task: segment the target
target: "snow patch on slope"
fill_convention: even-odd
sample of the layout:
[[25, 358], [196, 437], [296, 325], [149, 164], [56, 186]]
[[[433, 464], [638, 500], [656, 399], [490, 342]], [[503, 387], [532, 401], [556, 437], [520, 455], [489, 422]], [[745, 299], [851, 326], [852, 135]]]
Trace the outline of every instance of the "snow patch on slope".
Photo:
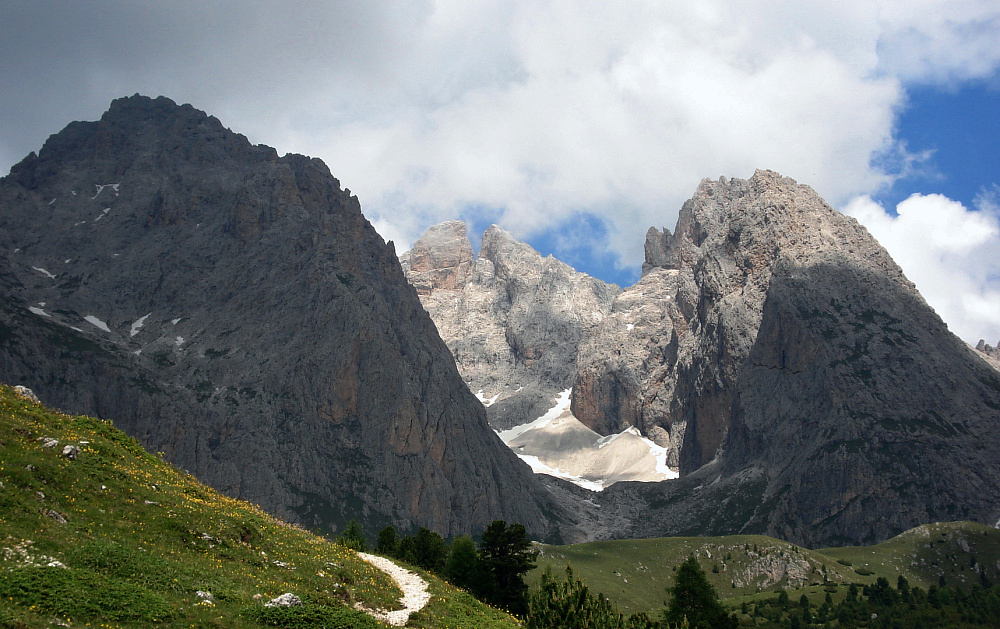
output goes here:
[[[105, 188], [110, 187], [114, 192], [117, 197], [120, 183], [112, 183], [110, 184], [94, 184], [97, 190], [95, 194], [92, 198], [92, 200], [96, 199], [102, 193]], [[76, 195], [75, 191], [73, 194]]]
[[152, 314], [148, 313], [131, 324], [130, 333], [130, 337], [134, 337], [138, 334], [140, 329], [144, 324], [145, 320]]
[[512, 441], [526, 432], [544, 428], [555, 419], [559, 417], [564, 413], [568, 413], [571, 401], [570, 398], [572, 389], [567, 389], [559, 394], [556, 401], [556, 404], [540, 417], [531, 422], [514, 427], [497, 433], [503, 441], [508, 444]]
[[500, 396], [500, 393], [498, 393], [492, 398], [486, 398], [484, 394], [482, 389], [479, 389], [475, 395], [485, 407], [488, 407], [495, 403]]
[[95, 316], [91, 315], [84, 316], [84, 320], [104, 331], [110, 333], [110, 330], [106, 323], [101, 320]]
[[675, 478], [679, 475], [667, 466], [667, 449], [642, 436], [636, 428], [631, 427], [617, 434], [602, 436], [584, 425], [570, 411], [571, 389], [562, 392], [551, 409], [534, 421], [497, 433], [508, 446], [537, 473], [543, 473], [564, 479], [592, 491], [600, 491], [614, 483], [627, 480], [653, 482]]
[[586, 489], [593, 491], [603, 491], [605, 485], [603, 480], [592, 481], [569, 473], [559, 469], [550, 467], [541, 462], [537, 456], [518, 454], [518, 457], [530, 466], [533, 472], [537, 474], [545, 474], [566, 480]]

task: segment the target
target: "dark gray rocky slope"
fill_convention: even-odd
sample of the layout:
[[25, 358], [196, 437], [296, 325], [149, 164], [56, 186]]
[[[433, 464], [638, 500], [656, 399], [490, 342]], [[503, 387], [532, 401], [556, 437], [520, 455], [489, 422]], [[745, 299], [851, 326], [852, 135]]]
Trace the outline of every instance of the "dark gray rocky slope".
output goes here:
[[138, 96], [116, 100], [99, 122], [73, 122], [0, 180], [0, 380], [29, 386], [46, 402], [68, 412], [108, 417], [147, 446], [216, 487], [310, 526], [335, 527], [355, 517], [372, 530], [388, 522], [406, 528], [419, 525], [448, 534], [476, 532], [495, 518], [524, 523], [536, 536], [547, 534], [549, 505], [530, 472], [488, 428], [484, 410], [460, 379], [453, 360], [400, 268], [391, 244], [385, 244], [361, 214], [358, 200], [340, 187], [321, 161], [253, 145], [192, 106]]

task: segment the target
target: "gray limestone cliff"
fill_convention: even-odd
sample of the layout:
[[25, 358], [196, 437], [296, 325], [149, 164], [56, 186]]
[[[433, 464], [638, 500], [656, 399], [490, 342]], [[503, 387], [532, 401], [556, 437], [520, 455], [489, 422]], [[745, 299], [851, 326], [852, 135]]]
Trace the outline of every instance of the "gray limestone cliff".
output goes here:
[[621, 289], [583, 274], [550, 256], [546, 257], [494, 225], [485, 232], [478, 258], [473, 258], [464, 223], [457, 220], [432, 227], [409, 251], [400, 256], [403, 268], [454, 356], [463, 378], [487, 405], [490, 423], [499, 430], [534, 419], [551, 407], [558, 393], [573, 386], [578, 348], [611, 309], [613, 299]]
[[[950, 332], [882, 248], [857, 222], [833, 210], [811, 189], [771, 172], [759, 171], [749, 180], [704, 181], [681, 211], [675, 233], [650, 231], [643, 279], [618, 299], [654, 294], [659, 306], [652, 317], [630, 306], [619, 308], [601, 324], [606, 331], [580, 352], [593, 358], [579, 369], [577, 394], [596, 389], [591, 406], [597, 419], [633, 421], [649, 432], [651, 423], [678, 437], [682, 479], [656, 485], [618, 484], [597, 497], [608, 515], [595, 515], [610, 536], [634, 536], [699, 533], [763, 533], [809, 545], [877, 542], [923, 522], [962, 519], [994, 524], [1000, 515], [1000, 377], [978, 354]], [[614, 411], [628, 401], [627, 412]]]
[[[573, 384], [572, 413], [589, 427], [605, 435], [633, 426], [668, 450], [670, 464], [679, 468], [681, 478], [657, 483], [621, 482], [596, 494], [553, 478], [544, 480], [579, 517], [579, 528], [594, 538], [743, 533], [764, 533], [809, 546], [876, 542], [928, 521], [967, 519], [993, 525], [1000, 516], [1000, 379], [985, 344], [976, 352], [952, 334], [863, 225], [831, 208], [810, 188], [770, 171], [758, 171], [750, 180], [705, 180], [682, 208], [674, 231], [649, 229], [642, 278], [608, 302], [574, 302], [571, 312], [582, 324], [567, 343], [538, 344], [537, 362], [550, 353], [573, 372], [557, 386]], [[472, 295], [489, 295], [488, 305], [516, 296], [519, 309], [544, 322], [552, 305], [547, 293], [506, 281], [495, 293], [467, 287], [480, 281], [472, 269], [461, 291], [460, 269], [470, 269], [471, 251], [463, 248], [454, 272], [443, 273], [453, 288], [423, 292], [422, 298], [474, 390], [512, 378], [509, 338], [517, 334], [505, 309], [468, 307]], [[532, 287], [543, 285], [537, 279], [554, 261], [522, 255], [516, 273]], [[462, 224], [452, 223], [450, 239], [428, 238], [428, 242], [454, 249], [465, 238]], [[407, 276], [417, 286], [430, 286], [425, 267]], [[507, 251], [527, 251], [527, 245], [505, 241]], [[485, 246], [475, 269], [495, 248]], [[495, 283], [492, 260], [484, 277]]]
[[483, 409], [463, 383], [450, 354], [401, 271], [391, 243], [385, 244], [361, 213], [358, 199], [342, 188], [321, 161], [253, 145], [192, 106], [138, 96], [117, 100], [99, 122], [74, 122], [13, 168], [0, 183], [0, 380], [29, 386], [50, 406], [110, 419], [155, 451], [221, 490], [309, 526], [334, 528], [355, 517], [371, 532], [388, 522], [405, 529], [421, 525], [446, 535], [477, 532], [494, 519], [522, 522], [535, 535], [547, 534], [549, 505], [530, 472], [489, 429]]
[[765, 170], [748, 180], [705, 181], [680, 211], [675, 233], [650, 229], [647, 235], [642, 279], [617, 299], [614, 311], [583, 347], [574, 391], [573, 414], [599, 432], [615, 432], [630, 424], [670, 447], [682, 474], [692, 472], [714, 458], [726, 435], [736, 381], [755, 341], [774, 267], [780, 262], [806, 264], [832, 256], [855, 258], [912, 287], [880, 246], [856, 223], [827, 206], [812, 190]]

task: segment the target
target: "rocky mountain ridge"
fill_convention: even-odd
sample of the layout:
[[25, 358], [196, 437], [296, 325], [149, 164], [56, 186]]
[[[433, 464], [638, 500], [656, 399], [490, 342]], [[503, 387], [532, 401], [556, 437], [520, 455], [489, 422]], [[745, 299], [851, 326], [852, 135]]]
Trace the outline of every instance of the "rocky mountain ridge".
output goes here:
[[116, 100], [99, 122], [73, 122], [0, 181], [0, 380], [30, 386], [46, 402], [65, 411], [108, 418], [153, 450], [217, 488], [309, 526], [332, 529], [355, 517], [373, 531], [389, 522], [403, 529], [422, 525], [445, 534], [470, 533], [498, 518], [524, 523], [536, 536], [550, 531], [551, 506], [531, 474], [488, 428], [484, 411], [460, 379], [451, 356], [400, 270], [391, 242], [386, 245], [362, 215], [358, 199], [342, 188], [321, 161], [253, 145], [192, 106], [138, 96]]
[[[863, 227], [832, 209], [809, 188], [765, 170], [748, 179], [705, 180], [682, 209], [675, 230], [649, 231], [643, 278], [625, 291], [586, 276], [491, 227], [476, 258], [460, 222], [437, 227], [399, 261], [360, 213], [360, 204], [319, 161], [255, 145], [191, 107], [137, 96], [116, 101], [99, 122], [70, 124], [0, 182], [0, 380], [26, 385], [58, 409], [110, 418], [153, 450], [218, 488], [309, 526], [333, 528], [354, 517], [368, 528], [425, 526], [449, 536], [480, 529], [495, 518], [524, 523], [535, 537], [593, 538], [762, 532], [805, 545], [868, 543], [934, 520], [1000, 521], [1000, 373], [952, 334]], [[597, 494], [558, 479], [532, 474], [492, 431], [541, 416], [572, 389], [571, 414], [602, 435], [640, 429], [682, 474], [667, 482], [618, 482]]]
[[[659, 535], [749, 532], [764, 533], [807, 544], [874, 542], [924, 522], [965, 518], [991, 524], [1000, 517], [1000, 504], [991, 498], [1000, 486], [1000, 377], [978, 353], [951, 334], [884, 250], [861, 225], [831, 208], [811, 189], [770, 171], [759, 171], [750, 179], [705, 180], [682, 209], [675, 230], [649, 230], [642, 279], [616, 296], [575, 341], [572, 412], [584, 424], [605, 435], [633, 426], [667, 449], [682, 478], [662, 483], [619, 483], [594, 497], [554, 480], [545, 482], [593, 501], [593, 510], [582, 504], [576, 509], [594, 537], [643, 537]], [[451, 318], [442, 327], [446, 341], [467, 333]], [[424, 294], [421, 298], [437, 323], [443, 320]], [[471, 380], [460, 358], [459, 370]]]
[[450, 221], [430, 228], [411, 250], [400, 255], [400, 264], [454, 356], [464, 380], [488, 407], [489, 422], [497, 429], [505, 429], [543, 415], [554, 403], [559, 394], [572, 386], [579, 345], [610, 311], [619, 288], [583, 274], [550, 256], [544, 257], [494, 224], [484, 233], [479, 257], [474, 256], [463, 221]]
[[996, 347], [987, 344], [984, 339], [980, 339], [975, 348], [989, 363], [999, 370], [1000, 370], [1000, 343], [999, 341]]

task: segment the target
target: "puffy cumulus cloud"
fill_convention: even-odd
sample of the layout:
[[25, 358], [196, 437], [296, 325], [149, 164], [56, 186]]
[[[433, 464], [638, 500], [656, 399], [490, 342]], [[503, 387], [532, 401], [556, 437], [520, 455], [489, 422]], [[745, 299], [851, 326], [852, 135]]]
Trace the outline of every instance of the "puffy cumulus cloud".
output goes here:
[[960, 203], [938, 194], [915, 194], [897, 205], [894, 215], [867, 196], [857, 197], [844, 208], [844, 212], [860, 221], [886, 249], [928, 302], [956, 334], [972, 345], [982, 338], [993, 345], [1000, 337], [1000, 214], [995, 203], [996, 195], [985, 195], [980, 198], [978, 209], [968, 209]]
[[[753, 11], [743, 4], [711, 3], [680, 4], [634, 3], [627, 9], [601, 2], [493, 2], [474, 12], [442, 2], [427, 19], [415, 46], [423, 52], [415, 58], [441, 59], [435, 70], [412, 69], [409, 89], [436, 97], [417, 106], [410, 100], [385, 119], [369, 117], [332, 129], [326, 138], [290, 128], [286, 143], [325, 157], [333, 169], [359, 192], [370, 214], [391, 222], [394, 216], [420, 214], [424, 225], [459, 215], [468, 207], [491, 210], [497, 221], [520, 236], [531, 236], [586, 212], [609, 222], [610, 241], [627, 264], [639, 265], [643, 231], [652, 224], [672, 226], [678, 208], [704, 176], [749, 176], [756, 167], [769, 167], [809, 183], [835, 201], [886, 183], [887, 176], [868, 165], [872, 153], [890, 146], [893, 112], [900, 99], [900, 85], [891, 77], [875, 76], [877, 34], [867, 35], [859, 46], [844, 47], [841, 35], [857, 30], [858, 16], [838, 16], [833, 8], [808, 14], [780, 3], [763, 3]], [[472, 33], [490, 49], [468, 60], [461, 53]]]
[[997, 35], [1000, 30], [1000, 10], [994, 0], [956, 0], [947, 4], [934, 0], [914, 0], [910, 2], [890, 2], [878, 3], [883, 32], [880, 38], [879, 67], [881, 71], [897, 76], [904, 80], [926, 83], [949, 83], [992, 75], [1000, 64], [1000, 48], [996, 47]]
[[0, 12], [0, 117], [21, 122], [0, 130], [0, 157], [7, 166], [71, 119], [96, 119], [112, 98], [130, 93], [163, 94], [208, 111], [254, 141], [323, 158], [343, 183], [358, 194], [369, 217], [403, 251], [429, 224], [458, 216], [472, 223], [495, 221], [524, 238], [577, 224], [581, 216], [603, 228], [594, 248], [617, 257], [619, 265], [638, 267], [647, 226], [673, 226], [677, 210], [704, 176], [750, 176], [755, 168], [771, 168], [811, 185], [835, 205], [888, 184], [900, 173], [887, 165], [913, 162], [893, 136], [893, 119], [905, 100], [904, 81], [930, 82], [988, 75], [998, 67], [998, 11], [991, 0], [823, 0], [701, 0], [693, 2], [574, 0], [389, 1], [189, 1], [146, 3], [99, 0], [77, 5], [42, 1], [4, 4]]
[[[636, 268], [641, 259], [643, 233], [649, 225], [672, 226], [681, 205], [704, 176], [746, 176], [764, 166], [810, 184], [835, 205], [887, 185], [920, 160], [893, 137], [893, 121], [906, 96], [899, 79], [932, 81], [942, 76], [973, 76], [994, 71], [998, 56], [990, 49], [972, 65], [961, 44], [971, 31], [996, 34], [995, 11], [984, 3], [926, 2], [916, 20], [908, 3], [762, 1], [676, 3], [528, 2], [496, 0], [469, 7], [466, 3], [436, 2], [408, 32], [408, 57], [397, 59], [400, 86], [361, 96], [374, 97], [358, 117], [320, 133], [288, 124], [282, 144], [325, 157], [336, 173], [358, 190], [368, 213], [384, 225], [393, 224], [403, 250], [433, 221], [484, 214], [523, 238], [578, 222], [581, 213], [606, 223], [595, 253], [617, 255], [619, 265]], [[350, 109], [336, 95], [352, 92], [336, 84], [317, 90], [317, 101], [332, 110]], [[902, 61], [919, 57], [922, 61], [903, 68]]]

